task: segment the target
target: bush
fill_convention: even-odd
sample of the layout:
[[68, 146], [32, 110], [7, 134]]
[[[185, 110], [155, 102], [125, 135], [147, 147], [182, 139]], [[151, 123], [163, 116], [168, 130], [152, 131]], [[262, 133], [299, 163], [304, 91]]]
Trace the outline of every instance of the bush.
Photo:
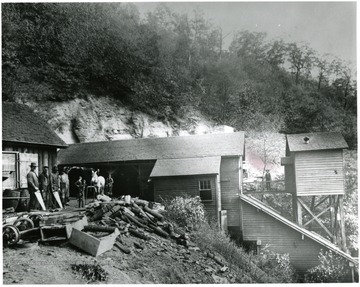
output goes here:
[[[218, 229], [216, 224], [211, 225], [204, 222], [191, 236], [194, 241], [201, 249], [213, 251], [221, 255], [231, 266], [231, 268], [237, 271], [236, 283], [273, 283], [294, 282], [292, 277], [293, 273], [288, 274], [292, 270], [287, 257], [280, 257], [273, 262], [270, 263], [270, 258], [259, 255], [247, 254], [244, 249], [231, 240], [228, 235]], [[271, 270], [272, 266], [276, 266], [276, 270]]]
[[291, 264], [289, 254], [278, 254], [271, 251], [265, 246], [261, 251], [259, 255], [255, 259], [256, 265], [264, 271], [270, 276], [275, 277], [279, 282], [286, 283], [296, 282], [296, 275], [295, 270]]
[[176, 197], [170, 201], [164, 201], [166, 217], [174, 222], [181, 227], [187, 227], [191, 229], [195, 227], [200, 223], [205, 222], [205, 216], [204, 207], [199, 196], [193, 197], [186, 196], [182, 197]]
[[339, 282], [341, 276], [343, 275], [345, 267], [345, 263], [344, 259], [330, 251], [326, 251], [320, 250], [318, 258], [319, 258], [320, 264], [308, 270], [305, 275], [305, 282], [310, 283], [334, 283]]

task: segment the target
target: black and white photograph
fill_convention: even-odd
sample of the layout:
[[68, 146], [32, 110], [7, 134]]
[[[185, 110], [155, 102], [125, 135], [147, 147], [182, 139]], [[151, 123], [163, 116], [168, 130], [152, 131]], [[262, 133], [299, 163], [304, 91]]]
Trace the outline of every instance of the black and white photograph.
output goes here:
[[339, 283], [343, 285], [359, 283], [359, 258], [357, 96], [357, 1], [191, 1], [88, 1], [1, 1], [1, 38], [2, 206], [2, 285], [163, 284], [298, 284]]

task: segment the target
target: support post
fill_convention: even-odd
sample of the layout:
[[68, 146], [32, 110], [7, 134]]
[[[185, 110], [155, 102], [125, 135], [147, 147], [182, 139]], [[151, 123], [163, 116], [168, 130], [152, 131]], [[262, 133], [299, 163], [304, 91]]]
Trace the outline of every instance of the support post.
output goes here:
[[333, 235], [332, 242], [335, 243], [336, 243], [336, 237], [335, 226], [335, 222], [334, 199], [332, 195], [330, 195], [329, 198], [330, 213], [330, 217], [331, 231]]
[[340, 224], [341, 242], [341, 247], [344, 252], [346, 252], [347, 251], [346, 242], [345, 226], [343, 202], [343, 195], [339, 195], [339, 202], [340, 220]]
[[300, 226], [304, 225], [302, 223], [302, 207], [299, 201], [299, 199], [297, 199], [297, 222], [299, 226]]
[[218, 225], [223, 231], [223, 226], [221, 226], [221, 192], [220, 181], [220, 177], [218, 173], [216, 176], [216, 201], [217, 219]]

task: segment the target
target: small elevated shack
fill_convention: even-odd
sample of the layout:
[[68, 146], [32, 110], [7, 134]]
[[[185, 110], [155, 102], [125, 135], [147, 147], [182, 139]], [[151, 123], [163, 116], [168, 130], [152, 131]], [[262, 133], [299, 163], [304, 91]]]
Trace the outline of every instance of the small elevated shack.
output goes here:
[[[293, 213], [294, 221], [300, 226], [306, 227], [313, 222], [317, 223], [333, 242], [337, 241], [344, 251], [346, 250], [345, 226], [343, 208], [344, 182], [344, 167], [343, 150], [349, 147], [340, 132], [322, 132], [320, 133], [294, 134], [286, 136], [286, 157], [281, 159], [281, 163], [285, 168], [285, 182], [286, 190], [292, 193], [293, 203]], [[319, 218], [327, 213], [326, 212], [330, 213], [330, 228], [325, 226]], [[325, 203], [329, 204], [321, 210], [318, 214], [315, 214], [315, 208]], [[309, 220], [304, 223], [305, 215], [310, 216]], [[310, 196], [311, 198], [311, 204], [307, 203]]]

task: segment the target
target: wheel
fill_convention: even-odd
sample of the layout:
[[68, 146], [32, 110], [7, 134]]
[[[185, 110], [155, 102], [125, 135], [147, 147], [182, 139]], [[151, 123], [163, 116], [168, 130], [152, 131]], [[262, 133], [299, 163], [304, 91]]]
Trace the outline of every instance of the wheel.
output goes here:
[[29, 216], [29, 218], [33, 223], [35, 227], [39, 227], [40, 223], [40, 221], [44, 220], [43, 219], [43, 216], [39, 214], [33, 214]]
[[16, 227], [12, 225], [8, 225], [3, 227], [3, 242], [4, 246], [10, 246], [15, 244], [19, 241], [20, 237], [20, 233], [17, 227]]
[[23, 230], [33, 229], [34, 227], [34, 223], [31, 219], [27, 218], [19, 218], [12, 224], [17, 227], [19, 231], [25, 231]]

